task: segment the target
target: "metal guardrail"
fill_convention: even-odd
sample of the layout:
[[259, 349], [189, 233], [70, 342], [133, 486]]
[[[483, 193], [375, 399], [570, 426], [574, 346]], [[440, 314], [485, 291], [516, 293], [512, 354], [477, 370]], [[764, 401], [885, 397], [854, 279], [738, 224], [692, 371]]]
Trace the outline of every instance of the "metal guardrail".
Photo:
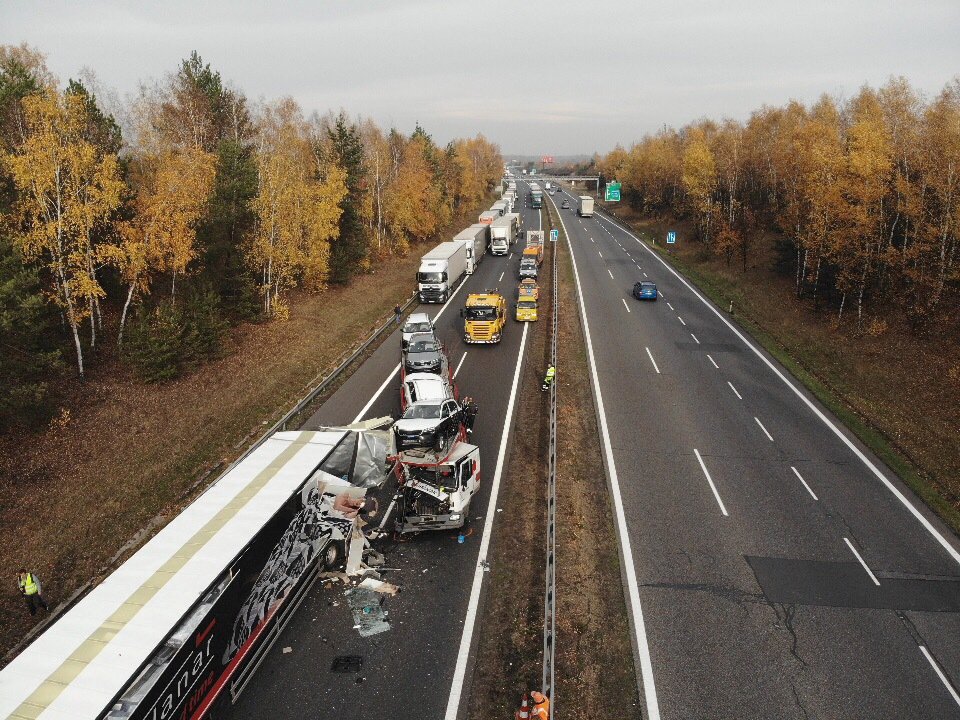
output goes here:
[[[556, 467], [557, 445], [557, 389], [558, 372], [549, 388], [549, 441], [548, 454], [546, 555], [543, 644], [543, 658], [542, 693], [550, 699], [550, 718], [553, 718], [555, 701], [554, 692], [554, 673], [556, 608], [555, 602], [556, 580], [556, 561], [555, 540], [556, 518]], [[557, 257], [557, 243], [553, 243], [551, 254], [551, 296], [550, 359], [550, 366], [556, 368], [557, 361], [558, 306]]]

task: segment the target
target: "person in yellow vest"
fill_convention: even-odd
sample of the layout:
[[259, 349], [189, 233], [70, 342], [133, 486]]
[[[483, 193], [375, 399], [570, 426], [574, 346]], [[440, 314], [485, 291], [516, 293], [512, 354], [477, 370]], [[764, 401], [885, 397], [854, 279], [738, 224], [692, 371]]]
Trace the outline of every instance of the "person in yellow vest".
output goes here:
[[548, 698], [539, 691], [530, 692], [533, 703], [530, 714], [531, 720], [549, 720], [550, 714], [549, 710], [550, 706], [550, 702]]
[[549, 389], [553, 382], [556, 374], [556, 368], [552, 365], [548, 367], [545, 375], [542, 386], [542, 391], [545, 391]]
[[49, 608], [41, 593], [41, 585], [38, 577], [33, 573], [27, 572], [25, 569], [21, 568], [18, 574], [18, 585], [21, 593], [24, 597], [31, 614], [35, 615], [38, 607], [42, 607], [45, 611], [49, 612]]

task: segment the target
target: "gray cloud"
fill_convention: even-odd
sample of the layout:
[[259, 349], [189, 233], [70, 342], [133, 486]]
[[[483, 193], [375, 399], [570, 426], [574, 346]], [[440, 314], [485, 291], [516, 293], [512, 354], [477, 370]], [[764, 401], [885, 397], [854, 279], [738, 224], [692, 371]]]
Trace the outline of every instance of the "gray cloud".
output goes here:
[[41, 2], [1, 1], [0, 43], [28, 42], [47, 53], [51, 69], [65, 81], [88, 65], [105, 85], [126, 94], [135, 90], [139, 81], [170, 72], [194, 49], [252, 99], [294, 96], [308, 112], [342, 108], [409, 131], [417, 120], [440, 141], [481, 130], [508, 152], [567, 154], [607, 150], [617, 143], [627, 144], [665, 124], [678, 125], [701, 116], [746, 118], [751, 110], [795, 98], [810, 103], [823, 92], [852, 96], [863, 83], [879, 85], [892, 75], [902, 75], [930, 96], [960, 71], [960, 4], [954, 0], [904, 2], [855, 0], [748, 0], [668, 2], [483, 1], [247, 2]]

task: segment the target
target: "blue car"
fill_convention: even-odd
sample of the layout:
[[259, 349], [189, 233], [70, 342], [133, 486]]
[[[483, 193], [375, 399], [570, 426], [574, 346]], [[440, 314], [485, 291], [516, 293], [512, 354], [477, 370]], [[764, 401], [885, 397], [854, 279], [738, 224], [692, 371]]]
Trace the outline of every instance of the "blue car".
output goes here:
[[658, 296], [657, 287], [655, 283], [647, 281], [636, 283], [633, 288], [633, 296], [638, 300], [651, 300], [656, 301]]

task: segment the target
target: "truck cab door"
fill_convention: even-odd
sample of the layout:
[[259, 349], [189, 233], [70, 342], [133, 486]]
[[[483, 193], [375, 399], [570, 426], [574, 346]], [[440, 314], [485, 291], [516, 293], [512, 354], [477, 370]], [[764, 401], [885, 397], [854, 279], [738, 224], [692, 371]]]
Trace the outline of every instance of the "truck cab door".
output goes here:
[[469, 498], [479, 490], [479, 448], [472, 451], [458, 462], [457, 470], [459, 483], [461, 488]]

